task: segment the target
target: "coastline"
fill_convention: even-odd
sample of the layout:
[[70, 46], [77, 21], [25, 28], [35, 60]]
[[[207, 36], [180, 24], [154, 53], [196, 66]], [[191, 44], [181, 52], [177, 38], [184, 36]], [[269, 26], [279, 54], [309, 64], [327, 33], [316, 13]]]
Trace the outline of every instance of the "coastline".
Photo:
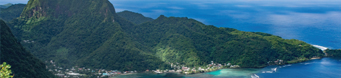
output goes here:
[[[277, 63], [265, 66], [257, 67], [241, 67], [238, 65], [232, 65], [230, 64], [226, 65], [226, 63], [223, 67], [221, 64], [214, 64], [212, 60], [212, 64], [208, 64], [210, 65], [214, 65], [212, 66], [216, 65], [220, 67], [215, 67], [211, 69], [207, 70], [191, 71], [192, 70], [188, 71], [189, 70], [185, 71], [179, 71], [181, 72], [175, 71], [171, 72], [165, 71], [167, 72], [162, 72], [163, 70], [160, 71], [160, 70], [151, 71], [147, 72], [141, 72], [136, 74], [146, 73], [161, 74], [163, 74], [165, 77], [167, 74], [171, 74], [186, 75], [190, 75], [202, 73], [207, 73], [217, 71], [223, 69], [236, 69], [251, 68], [255, 68], [259, 69], [274, 65], [283, 66], [292, 64], [296, 64], [308, 61], [313, 60], [321, 59], [326, 57], [328, 56], [323, 56], [325, 57], [320, 57], [304, 58], [299, 58], [295, 60], [288, 61], [287, 60], [285, 64], [282, 59], [282, 61], [280, 60], [276, 60], [278, 61]], [[317, 48], [318, 48], [323, 51], [329, 48], [317, 45], [311, 45], [313, 46]], [[120, 74], [123, 75], [130, 75], [128, 74]], [[211, 66], [207, 67], [210, 68], [210, 67]], [[235, 66], [237, 67], [234, 67]], [[187, 70], [187, 67], [186, 68]]]
[[[213, 72], [224, 69], [240, 69], [251, 68], [255, 68], [255, 67], [244, 67], [234, 68], [230, 68], [226, 66], [218, 69], [217, 69], [209, 71], [201, 72], [195, 72], [187, 74], [180, 72], [170, 72], [156, 73], [152, 71], [145, 72], [141, 72], [135, 73], [133, 74], [150, 74], [157, 75], [165, 77], [178, 77], [189, 76], [202, 73], [208, 73]], [[316, 60], [321, 59], [326, 57], [319, 57], [321, 58], [314, 57], [316, 58], [307, 59], [309, 60], [302, 61], [295, 63], [289, 63], [278, 65], [279, 66], [284, 66], [294, 64], [298, 64], [304, 62], [310, 61], [312, 60]], [[116, 75], [109, 78], [114, 78], [127, 75], [134, 75], [132, 74], [119, 74], [121, 75]], [[274, 65], [267, 65], [269, 66], [260, 67], [256, 67], [257, 68], [255, 69], [260, 69], [270, 66], [276, 66]]]

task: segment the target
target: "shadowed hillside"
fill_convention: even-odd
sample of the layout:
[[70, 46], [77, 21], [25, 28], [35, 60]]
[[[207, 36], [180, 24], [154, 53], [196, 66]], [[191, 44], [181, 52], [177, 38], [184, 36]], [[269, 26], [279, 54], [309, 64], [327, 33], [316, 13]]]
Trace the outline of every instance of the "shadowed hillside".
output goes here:
[[0, 20], [1, 28], [1, 44], [0, 49], [1, 47], [0, 56], [0, 61], [1, 63], [6, 62], [12, 67], [11, 69], [15, 78], [53, 78], [54, 76], [53, 74], [47, 71], [47, 69], [45, 69], [45, 64], [38, 59], [34, 57], [31, 53], [25, 50], [13, 35], [8, 27], [3, 20]]
[[24, 4], [14, 4], [16, 5], [12, 5], [7, 8], [0, 8], [0, 19], [4, 20], [4, 21], [8, 22], [18, 17], [19, 17], [23, 10], [26, 5]]

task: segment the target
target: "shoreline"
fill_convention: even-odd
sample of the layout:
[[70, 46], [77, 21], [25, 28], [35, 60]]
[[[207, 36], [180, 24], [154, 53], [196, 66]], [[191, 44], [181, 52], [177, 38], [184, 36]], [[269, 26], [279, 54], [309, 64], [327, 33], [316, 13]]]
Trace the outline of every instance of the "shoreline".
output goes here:
[[[260, 69], [270, 66], [275, 66], [277, 65], [267, 65], [269, 66], [261, 67], [244, 67], [234, 68], [224, 67], [210, 71], [202, 72], [195, 72], [193, 73], [185, 74], [181, 72], [168, 72], [160, 73], [156, 73], [152, 71], [146, 72], [142, 72], [127, 74], [119, 74], [123, 76], [125, 75], [138, 74], [150, 74], [159, 75], [166, 76], [168, 74], [178, 74], [173, 76], [185, 76], [197, 74], [203, 73], [207, 73], [217, 71], [223, 69], [238, 69], [251, 68]], [[324, 58], [327, 58], [325, 57], [322, 57], [318, 58], [312, 58], [308, 60], [303, 61], [295, 63], [289, 63], [278, 65], [277, 66], [281, 66], [294, 64], [298, 64], [304, 62], [310, 61], [312, 60], [316, 60]], [[114, 75], [116, 76], [111, 76], [113, 77], [118, 76], [120, 75]], [[110, 76], [109, 78], [111, 78]]]
[[[253, 68], [260, 69], [270, 66], [275, 66], [273, 65], [266, 65], [268, 66], [260, 67], [245, 67], [231, 68], [225, 67], [210, 71], [204, 72], [191, 73], [189, 74], [179, 73], [177, 74], [186, 75], [190, 75], [202, 73], [205, 73], [217, 71], [221, 69], [238, 69], [249, 68]], [[288, 63], [277, 65], [280, 66], [281, 66], [293, 64], [298, 64], [304, 62], [311, 61], [312, 60], [316, 60], [321, 59], [326, 57], [312, 57], [314, 58], [310, 58], [310, 59], [297, 62], [293, 63]], [[168, 71], [167, 73], [169, 73]], [[170, 73], [172, 73], [171, 71]]]

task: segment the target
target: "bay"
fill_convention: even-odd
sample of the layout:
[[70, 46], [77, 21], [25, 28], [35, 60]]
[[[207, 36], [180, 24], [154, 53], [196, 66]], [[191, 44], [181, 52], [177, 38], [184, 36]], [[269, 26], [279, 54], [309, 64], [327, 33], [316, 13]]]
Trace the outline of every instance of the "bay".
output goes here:
[[[270, 66], [263, 68], [259, 69], [253, 68], [230, 69], [223, 69], [211, 72], [206, 73], [202, 73], [190, 75], [181, 75], [181, 78], [337, 78], [341, 77], [341, 73], [340, 75], [341, 69], [341, 59], [337, 58], [324, 58], [320, 59], [317, 59], [295, 64], [291, 64], [280, 66]], [[163, 74], [154, 74], [138, 73], [140, 74], [124, 75], [113, 77], [114, 78], [168, 78], [163, 76], [165, 75]]]

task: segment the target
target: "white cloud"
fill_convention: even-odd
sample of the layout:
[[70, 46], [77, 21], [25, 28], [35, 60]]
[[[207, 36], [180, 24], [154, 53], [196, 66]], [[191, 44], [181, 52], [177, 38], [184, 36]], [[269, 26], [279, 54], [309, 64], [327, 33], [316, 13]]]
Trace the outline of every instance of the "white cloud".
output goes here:
[[157, 10], [152, 10], [154, 14], [155, 13], [160, 14], [161, 12], [161, 14], [166, 12], [167, 11], [163, 10], [155, 9]]
[[242, 8], [249, 7], [253, 7], [249, 5], [234, 5], [237, 7], [244, 7]]
[[180, 10], [185, 8], [174, 6], [170, 7], [167, 8], [173, 9]]
[[320, 25], [325, 25], [325, 23], [329, 23], [339, 25], [341, 25], [341, 12], [329, 12], [324, 14], [308, 13], [304, 13], [290, 12], [289, 14], [285, 15], [272, 14], [268, 16], [267, 21], [272, 24], [274, 25], [289, 26], [298, 26], [296, 25], [303, 26], [307, 26], [324, 27]]

